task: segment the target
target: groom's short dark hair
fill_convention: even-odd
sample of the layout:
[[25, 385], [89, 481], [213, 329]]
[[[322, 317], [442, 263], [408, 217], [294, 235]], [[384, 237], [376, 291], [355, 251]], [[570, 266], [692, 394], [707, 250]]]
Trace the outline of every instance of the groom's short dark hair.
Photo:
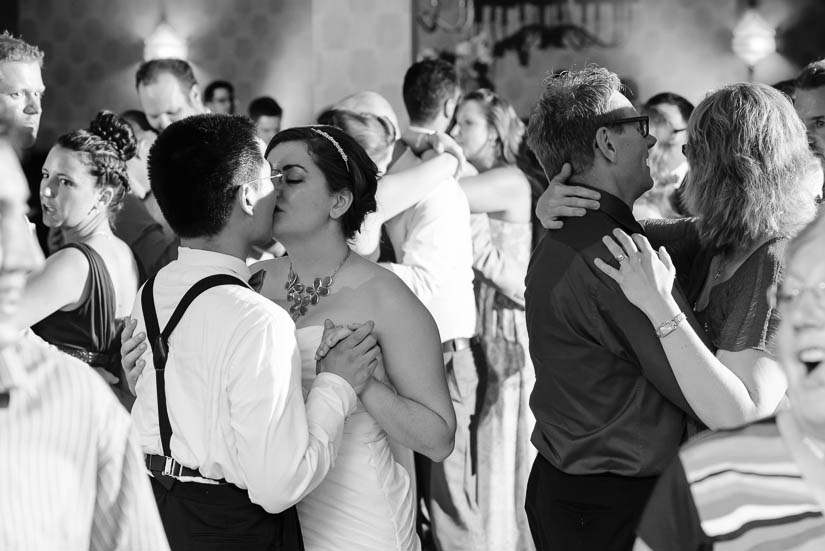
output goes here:
[[212, 114], [203, 114], [189, 117], [173, 123], [160, 134], [151, 149], [148, 164], [151, 188], [168, 223], [178, 236], [188, 238], [211, 236], [221, 231], [226, 224], [231, 213], [238, 185], [258, 178], [263, 161], [262, 153], [256, 138], [254, 126], [247, 117]]

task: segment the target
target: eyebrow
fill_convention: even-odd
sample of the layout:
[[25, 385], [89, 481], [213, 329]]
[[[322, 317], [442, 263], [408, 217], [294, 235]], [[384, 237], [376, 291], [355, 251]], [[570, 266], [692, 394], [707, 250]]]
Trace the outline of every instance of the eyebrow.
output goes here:
[[67, 180], [74, 181], [73, 179], [74, 178], [69, 175], [65, 173], [61, 172], [49, 173], [47, 169], [43, 168], [41, 170], [41, 174], [44, 172], [52, 176], [65, 179]]
[[308, 172], [308, 170], [304, 167], [296, 163], [295, 164], [291, 164], [285, 165], [279, 169], [283, 171], [284, 171], [288, 170], [292, 168], [299, 168], [306, 172]]

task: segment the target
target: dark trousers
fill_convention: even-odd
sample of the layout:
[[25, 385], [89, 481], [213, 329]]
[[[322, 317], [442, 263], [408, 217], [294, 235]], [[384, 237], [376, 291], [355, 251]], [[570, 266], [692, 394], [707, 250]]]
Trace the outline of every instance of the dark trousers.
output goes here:
[[246, 491], [229, 484], [213, 485], [191, 482], [181, 482], [169, 477], [150, 477], [153, 490], [165, 531], [172, 551], [304, 551], [297, 512], [294, 506], [279, 514], [268, 514], [263, 508], [251, 502]]
[[531, 532], [538, 551], [629, 551], [633, 548], [636, 528], [648, 498], [656, 482], [656, 477], [635, 478], [608, 474], [588, 475], [569, 475], [555, 468], [539, 454], [534, 463], [528, 482], [525, 507]]

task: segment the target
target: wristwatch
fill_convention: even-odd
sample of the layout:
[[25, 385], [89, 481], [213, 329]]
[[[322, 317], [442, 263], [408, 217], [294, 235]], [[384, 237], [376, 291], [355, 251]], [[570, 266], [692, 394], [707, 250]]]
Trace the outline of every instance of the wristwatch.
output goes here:
[[662, 339], [670, 334], [678, 328], [680, 324], [686, 320], [686, 315], [682, 312], [680, 312], [672, 318], [661, 324], [656, 330], [656, 336], [661, 339]]

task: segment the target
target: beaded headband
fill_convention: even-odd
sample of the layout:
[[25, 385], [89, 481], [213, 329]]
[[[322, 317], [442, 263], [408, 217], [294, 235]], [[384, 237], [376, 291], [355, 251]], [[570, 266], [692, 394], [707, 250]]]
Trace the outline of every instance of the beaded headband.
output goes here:
[[324, 137], [332, 143], [339, 153], [344, 162], [346, 169], [349, 174], [350, 171], [348, 164], [348, 158], [343, 149], [337, 141], [330, 135], [326, 132], [322, 130], [315, 128], [311, 128], [312, 131]]

